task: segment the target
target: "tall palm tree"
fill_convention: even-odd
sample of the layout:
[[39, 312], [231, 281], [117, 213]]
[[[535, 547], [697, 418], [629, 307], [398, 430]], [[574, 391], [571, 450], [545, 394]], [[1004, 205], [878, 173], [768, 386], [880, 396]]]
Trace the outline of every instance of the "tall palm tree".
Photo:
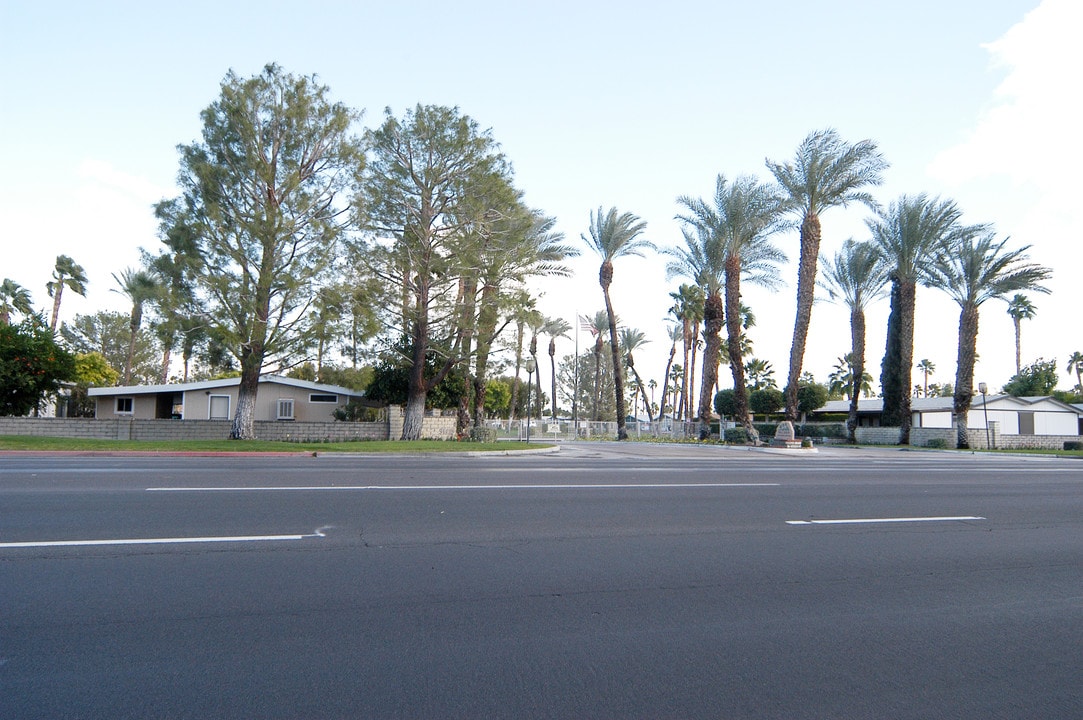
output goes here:
[[119, 276], [114, 273], [113, 277], [119, 286], [118, 292], [126, 296], [132, 304], [129, 326], [130, 331], [129, 344], [124, 373], [124, 384], [130, 386], [136, 336], [141, 326], [144, 308], [144, 304], [154, 299], [157, 292], [158, 286], [154, 277], [149, 271], [126, 268]]
[[[677, 216], [691, 232], [684, 232], [686, 247], [673, 253], [678, 261], [667, 267], [667, 271], [690, 273], [707, 291], [704, 313], [704, 343], [702, 385], [699, 402], [700, 439], [705, 440], [710, 436], [710, 420], [721, 352], [721, 329], [724, 322], [727, 331], [729, 362], [735, 390], [736, 416], [754, 441], [758, 438], [749, 413], [741, 348], [740, 285], [742, 280], [776, 288], [779, 282], [777, 265], [785, 260], [784, 254], [766, 240], [782, 226], [781, 199], [773, 188], [760, 182], [753, 176], [741, 176], [730, 184], [723, 175], [718, 175], [712, 203], [688, 196], [677, 198], [687, 213]], [[724, 304], [720, 293], [725, 288]]]
[[80, 296], [85, 296], [87, 280], [84, 269], [70, 257], [66, 255], [57, 255], [53, 275], [53, 280], [47, 283], [47, 289], [49, 296], [53, 298], [53, 307], [51, 317], [50, 328], [55, 334], [63, 290], [67, 287]]
[[973, 376], [980, 305], [991, 298], [1003, 298], [1010, 293], [1023, 290], [1045, 293], [1050, 292], [1042, 283], [1051, 276], [1051, 270], [1029, 261], [1026, 253], [1030, 245], [1014, 250], [1006, 250], [1007, 239], [998, 242], [992, 230], [985, 226], [975, 226], [940, 244], [933, 260], [926, 266], [923, 274], [928, 285], [943, 290], [960, 306], [958, 354], [953, 404], [959, 447], [968, 448], [967, 415], [973, 396]]
[[913, 360], [914, 320], [916, 301], [916, 288], [937, 247], [954, 240], [964, 227], [959, 223], [961, 212], [953, 201], [920, 194], [915, 196], [904, 195], [867, 222], [872, 238], [888, 264], [891, 283], [891, 309], [888, 322], [887, 345], [882, 367], [881, 383], [884, 400], [882, 419], [886, 425], [901, 427], [900, 444], [908, 444], [911, 423], [910, 398]]
[[565, 320], [561, 318], [551, 318], [546, 321], [543, 331], [550, 336], [548, 351], [551, 363], [551, 416], [555, 420], [557, 416], [557, 376], [555, 364], [556, 346], [556, 339], [560, 337], [567, 338], [572, 326]]
[[1077, 391], [1083, 394], [1083, 353], [1076, 351], [1068, 358], [1066, 370], [1070, 373], [1075, 372], [1077, 379]]
[[850, 387], [846, 393], [850, 401], [847, 425], [849, 443], [856, 442], [857, 417], [861, 383], [865, 374], [865, 333], [866, 327], [865, 310], [870, 303], [883, 296], [888, 278], [888, 267], [877, 247], [872, 242], [858, 242], [850, 238], [832, 258], [823, 258], [824, 272], [819, 286], [825, 290], [832, 301], [843, 303], [850, 310], [851, 350], [847, 356], [849, 365]]
[[[694, 367], [695, 362], [694, 355], [696, 349], [699, 326], [703, 319], [705, 297], [703, 289], [697, 285], [689, 284], [681, 284], [676, 292], [671, 292], [670, 296], [675, 302], [669, 312], [681, 323], [683, 346], [683, 368]], [[690, 403], [687, 402], [690, 380], [689, 373], [684, 373], [682, 381], [680, 408], [681, 416], [687, 419], [691, 417]], [[692, 356], [690, 365], [690, 353]]]
[[[674, 324], [667, 326], [667, 336], [671, 341], [671, 346], [665, 370], [663, 374], [662, 399], [659, 418], [661, 420], [665, 418], [666, 402], [668, 396], [671, 370], [676, 351], [678, 341], [683, 340], [684, 334], [682, 326]], [[673, 405], [673, 417], [676, 418], [676, 402]]]
[[11, 312], [18, 312], [25, 315], [32, 312], [32, 303], [30, 294], [27, 289], [10, 279], [5, 278], [0, 286], [0, 325], [10, 325]]
[[617, 440], [628, 439], [625, 424], [624, 384], [621, 366], [616, 322], [609, 291], [613, 276], [613, 260], [629, 255], [642, 256], [644, 251], [654, 248], [652, 243], [640, 237], [647, 224], [632, 213], [619, 214], [615, 206], [604, 214], [600, 206], [597, 213], [592, 213], [588, 235], [580, 235], [585, 243], [602, 258], [599, 274], [599, 282], [603, 292], [608, 320], [612, 357], [618, 430]]
[[882, 173], [889, 166], [873, 141], [867, 139], [853, 144], [843, 141], [835, 129], [828, 129], [811, 132], [799, 146], [793, 161], [778, 163], [769, 160], [765, 163], [788, 196], [788, 210], [800, 216], [800, 253], [797, 290], [797, 308], [787, 379], [785, 417], [792, 422], [798, 417], [798, 389], [813, 303], [821, 234], [820, 215], [827, 209], [856, 202], [864, 204], [875, 210], [879, 206], [864, 188], [883, 183]]
[[643, 396], [647, 409], [649, 422], [654, 422], [653, 411], [647, 398], [646, 389], [642, 380], [635, 367], [633, 353], [637, 349], [649, 342], [642, 331], [632, 328], [620, 328], [620, 342], [626, 365], [632, 373], [635, 380], [637, 391]]
[[928, 392], [929, 388], [928, 379], [930, 375], [934, 374], [936, 366], [933, 362], [927, 359], [923, 359], [914, 367], [923, 373], [923, 378], [922, 393], [925, 398], [929, 396]]
[[1025, 295], [1021, 294], [1016, 294], [1008, 303], [1007, 311], [1013, 321], [1015, 336], [1015, 353], [1016, 375], [1021, 374], [1021, 321], [1025, 319], [1032, 319], [1035, 315], [1037, 309]]
[[[530, 339], [528, 347], [528, 352], [533, 360], [536, 374], [534, 389], [535, 396], [533, 400], [532, 415], [539, 418], [541, 414], [540, 365], [537, 358], [538, 354], [538, 336], [542, 333], [547, 321], [540, 311], [534, 310], [526, 315], [526, 324], [530, 332]], [[532, 403], [528, 400], [527, 406]], [[528, 374], [528, 385], [529, 383], [529, 372]]]

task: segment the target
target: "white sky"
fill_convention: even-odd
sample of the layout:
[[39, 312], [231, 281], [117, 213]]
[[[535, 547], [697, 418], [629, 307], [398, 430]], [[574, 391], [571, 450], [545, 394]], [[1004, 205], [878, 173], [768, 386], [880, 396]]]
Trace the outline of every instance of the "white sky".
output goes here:
[[[645, 218], [650, 239], [664, 246], [679, 242], [677, 195], [710, 196], [717, 173], [768, 176], [763, 159], [786, 160], [809, 131], [834, 126], [846, 140], [874, 139], [892, 164], [876, 197], [885, 204], [905, 193], [925, 192], [957, 199], [968, 222], [990, 222], [1054, 271], [1051, 296], [1031, 295], [1039, 311], [1023, 328], [1024, 364], [1041, 356], [1058, 360], [1064, 389], [1074, 383], [1062, 370], [1069, 353], [1083, 348], [1079, 330], [1083, 145], [1077, 91], [1083, 84], [1083, 5], [1075, 0], [916, 0], [906, 3], [764, 1], [757, 3], [723, 1], [509, 3], [505, 0], [401, 3], [348, 2], [30, 3], [0, 0], [0, 164], [0, 274], [27, 287], [41, 308], [50, 303], [45, 290], [56, 255], [69, 254], [89, 271], [88, 297], [65, 294], [62, 319], [101, 309], [128, 310], [110, 275], [139, 261], [138, 248], [157, 245], [151, 204], [176, 193], [177, 145], [199, 137], [199, 112], [215, 99], [227, 69], [248, 77], [272, 60], [295, 74], [317, 73], [336, 99], [366, 111], [365, 123], [378, 123], [386, 105], [397, 114], [419, 102], [456, 105], [492, 132], [512, 162], [529, 203], [558, 218], [558, 228], [575, 240], [586, 230], [591, 209], [614, 206]], [[679, 279], [666, 280], [661, 257], [618, 260], [611, 294], [624, 323], [644, 330], [652, 341], [636, 358], [642, 376], [660, 381], [668, 349], [663, 322]], [[784, 385], [794, 310], [797, 232], [775, 239], [792, 259], [781, 273], [788, 286], [775, 294], [747, 287], [744, 298], [759, 319], [751, 332], [756, 356], [771, 361]], [[958, 309], [938, 292], [919, 289], [915, 357], [936, 363], [935, 381], [954, 381]], [[1013, 330], [1004, 302], [983, 306], [976, 379], [998, 389], [1014, 372]], [[595, 257], [583, 256], [573, 279], [545, 282], [541, 310], [570, 320], [603, 308]], [[849, 347], [848, 313], [825, 302], [815, 306], [805, 366], [822, 381]], [[833, 252], [849, 235], [863, 239], [865, 210], [831, 210], [823, 216], [824, 252]], [[868, 364], [878, 380], [888, 306], [886, 300], [869, 310]]]

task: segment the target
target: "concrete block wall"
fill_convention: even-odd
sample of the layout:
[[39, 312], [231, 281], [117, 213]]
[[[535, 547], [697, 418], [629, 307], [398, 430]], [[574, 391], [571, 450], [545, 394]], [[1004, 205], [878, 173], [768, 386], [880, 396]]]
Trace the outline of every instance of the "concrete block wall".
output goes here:
[[[423, 420], [422, 427], [422, 439], [431, 439], [444, 440], [457, 439], [457, 416], [426, 415]], [[390, 406], [388, 410], [388, 419], [390, 439], [397, 440], [401, 437], [404, 422], [403, 409], [399, 406]]]
[[955, 448], [957, 445], [957, 432], [954, 427], [948, 428], [911, 428], [910, 435], [910, 445], [913, 447], [926, 447], [930, 440], [938, 439], [943, 440], [948, 448]]
[[[113, 440], [165, 441], [184, 440], [224, 440], [229, 438], [231, 422], [227, 420], [188, 420], [60, 418], [22, 418], [0, 417], [0, 435], [15, 435]], [[388, 422], [360, 423], [330, 421], [326, 422], [297, 422], [255, 421], [256, 436], [260, 439], [301, 442], [316, 441], [388, 440]]]
[[896, 445], [900, 442], [901, 429], [897, 427], [858, 427], [855, 429], [856, 439], [859, 444], [878, 445]]
[[[258, 439], [265, 440], [295, 442], [343, 442], [365, 440], [388, 440], [389, 435], [387, 422], [297, 422], [255, 421], [255, 432]], [[228, 437], [229, 428], [227, 423], [226, 436]]]

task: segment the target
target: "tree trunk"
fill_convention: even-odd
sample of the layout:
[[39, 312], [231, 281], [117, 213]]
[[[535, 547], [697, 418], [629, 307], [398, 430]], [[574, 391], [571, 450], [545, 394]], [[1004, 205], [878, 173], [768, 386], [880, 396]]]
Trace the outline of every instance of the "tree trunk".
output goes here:
[[241, 355], [241, 377], [238, 392], [237, 408], [231, 426], [230, 439], [239, 440], [251, 440], [256, 439], [254, 428], [254, 413], [259, 380], [262, 368], [262, 345], [243, 348]]
[[556, 347], [555, 337], [550, 339], [549, 348], [549, 353], [551, 364], [551, 373], [552, 377], [551, 388], [552, 395], [551, 400], [551, 416], [555, 422], [557, 415], [557, 382], [555, 362]]
[[911, 395], [914, 335], [915, 329], [916, 281], [905, 281], [900, 283], [900, 369], [901, 396], [900, 409], [901, 431], [900, 444], [908, 445], [912, 420], [911, 413]]
[[814, 295], [821, 234], [820, 222], [816, 213], [810, 210], [805, 215], [801, 226], [800, 241], [801, 245], [797, 294], [797, 310], [791, 348], [788, 379], [785, 393], [786, 397], [785, 418], [791, 421], [796, 421], [798, 412], [798, 390], [807, 336], [810, 324]]
[[858, 421], [858, 412], [859, 400], [864, 372], [865, 338], [865, 318], [864, 311], [859, 307], [855, 307], [851, 312], [851, 331], [852, 339], [851, 362], [851, 391], [850, 404], [847, 422], [847, 434], [849, 443], [856, 444], [856, 429]]
[[497, 310], [495, 300], [497, 287], [487, 283], [482, 290], [474, 374], [474, 415], [473, 422], [475, 427], [481, 427], [484, 421], [485, 413], [484, 405], [487, 392], [487, 383], [488, 359], [495, 334], [497, 319]]
[[957, 431], [957, 447], [969, 449], [968, 414], [973, 397], [973, 374], [976, 357], [976, 345], [979, 314], [977, 305], [967, 304], [961, 309], [959, 322], [957, 367], [953, 405]]
[[621, 365], [616, 323], [616, 317], [613, 310], [607, 285], [603, 285], [603, 291], [608, 318], [612, 357], [617, 421], [617, 441], [627, 440], [626, 417], [626, 409], [624, 395], [624, 386], [623, 373]]
[[64, 286], [64, 277], [62, 274], [57, 280], [53, 300], [53, 306], [51, 315], [50, 330], [55, 333], [58, 321], [58, 315], [61, 302], [61, 298]]
[[741, 330], [740, 307], [740, 257], [732, 257], [725, 262], [725, 294], [726, 298], [725, 319], [727, 328], [729, 360], [734, 384], [735, 416], [738, 422], [744, 427], [749, 438], [754, 443], [758, 442], [759, 436], [753, 425], [749, 410], [748, 397], [740, 341]]
[[1015, 357], [1016, 375], [1021, 374], [1021, 317], [1013, 317], [1013, 321], [1015, 333]]
[[721, 353], [721, 330], [724, 324], [725, 312], [722, 299], [717, 292], [712, 292], [706, 297], [704, 309], [704, 333], [705, 345], [702, 357], [702, 383], [698, 407], [699, 424], [697, 430], [701, 441], [710, 439], [714, 388], [717, 381], [717, 370]]
[[428, 351], [428, 287], [424, 280], [418, 284], [415, 307], [416, 317], [413, 323], [411, 366], [408, 378], [408, 392], [401, 440], [405, 441], [421, 439], [422, 426], [427, 396], [428, 387], [425, 378], [425, 362]]

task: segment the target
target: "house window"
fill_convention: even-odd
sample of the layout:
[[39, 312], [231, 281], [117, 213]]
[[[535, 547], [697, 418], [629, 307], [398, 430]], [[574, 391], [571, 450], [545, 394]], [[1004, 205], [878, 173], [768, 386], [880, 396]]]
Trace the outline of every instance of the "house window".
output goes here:
[[116, 414], [125, 414], [129, 415], [133, 414], [134, 408], [134, 402], [132, 397], [116, 397], [116, 408], [115, 410]]
[[230, 396], [226, 395], [211, 395], [209, 398], [209, 419], [229, 419], [230, 403]]
[[277, 404], [277, 420], [294, 420], [294, 400], [291, 398], [279, 398]]
[[338, 403], [338, 396], [334, 394], [316, 394], [314, 393], [309, 395], [309, 402], [314, 403]]

